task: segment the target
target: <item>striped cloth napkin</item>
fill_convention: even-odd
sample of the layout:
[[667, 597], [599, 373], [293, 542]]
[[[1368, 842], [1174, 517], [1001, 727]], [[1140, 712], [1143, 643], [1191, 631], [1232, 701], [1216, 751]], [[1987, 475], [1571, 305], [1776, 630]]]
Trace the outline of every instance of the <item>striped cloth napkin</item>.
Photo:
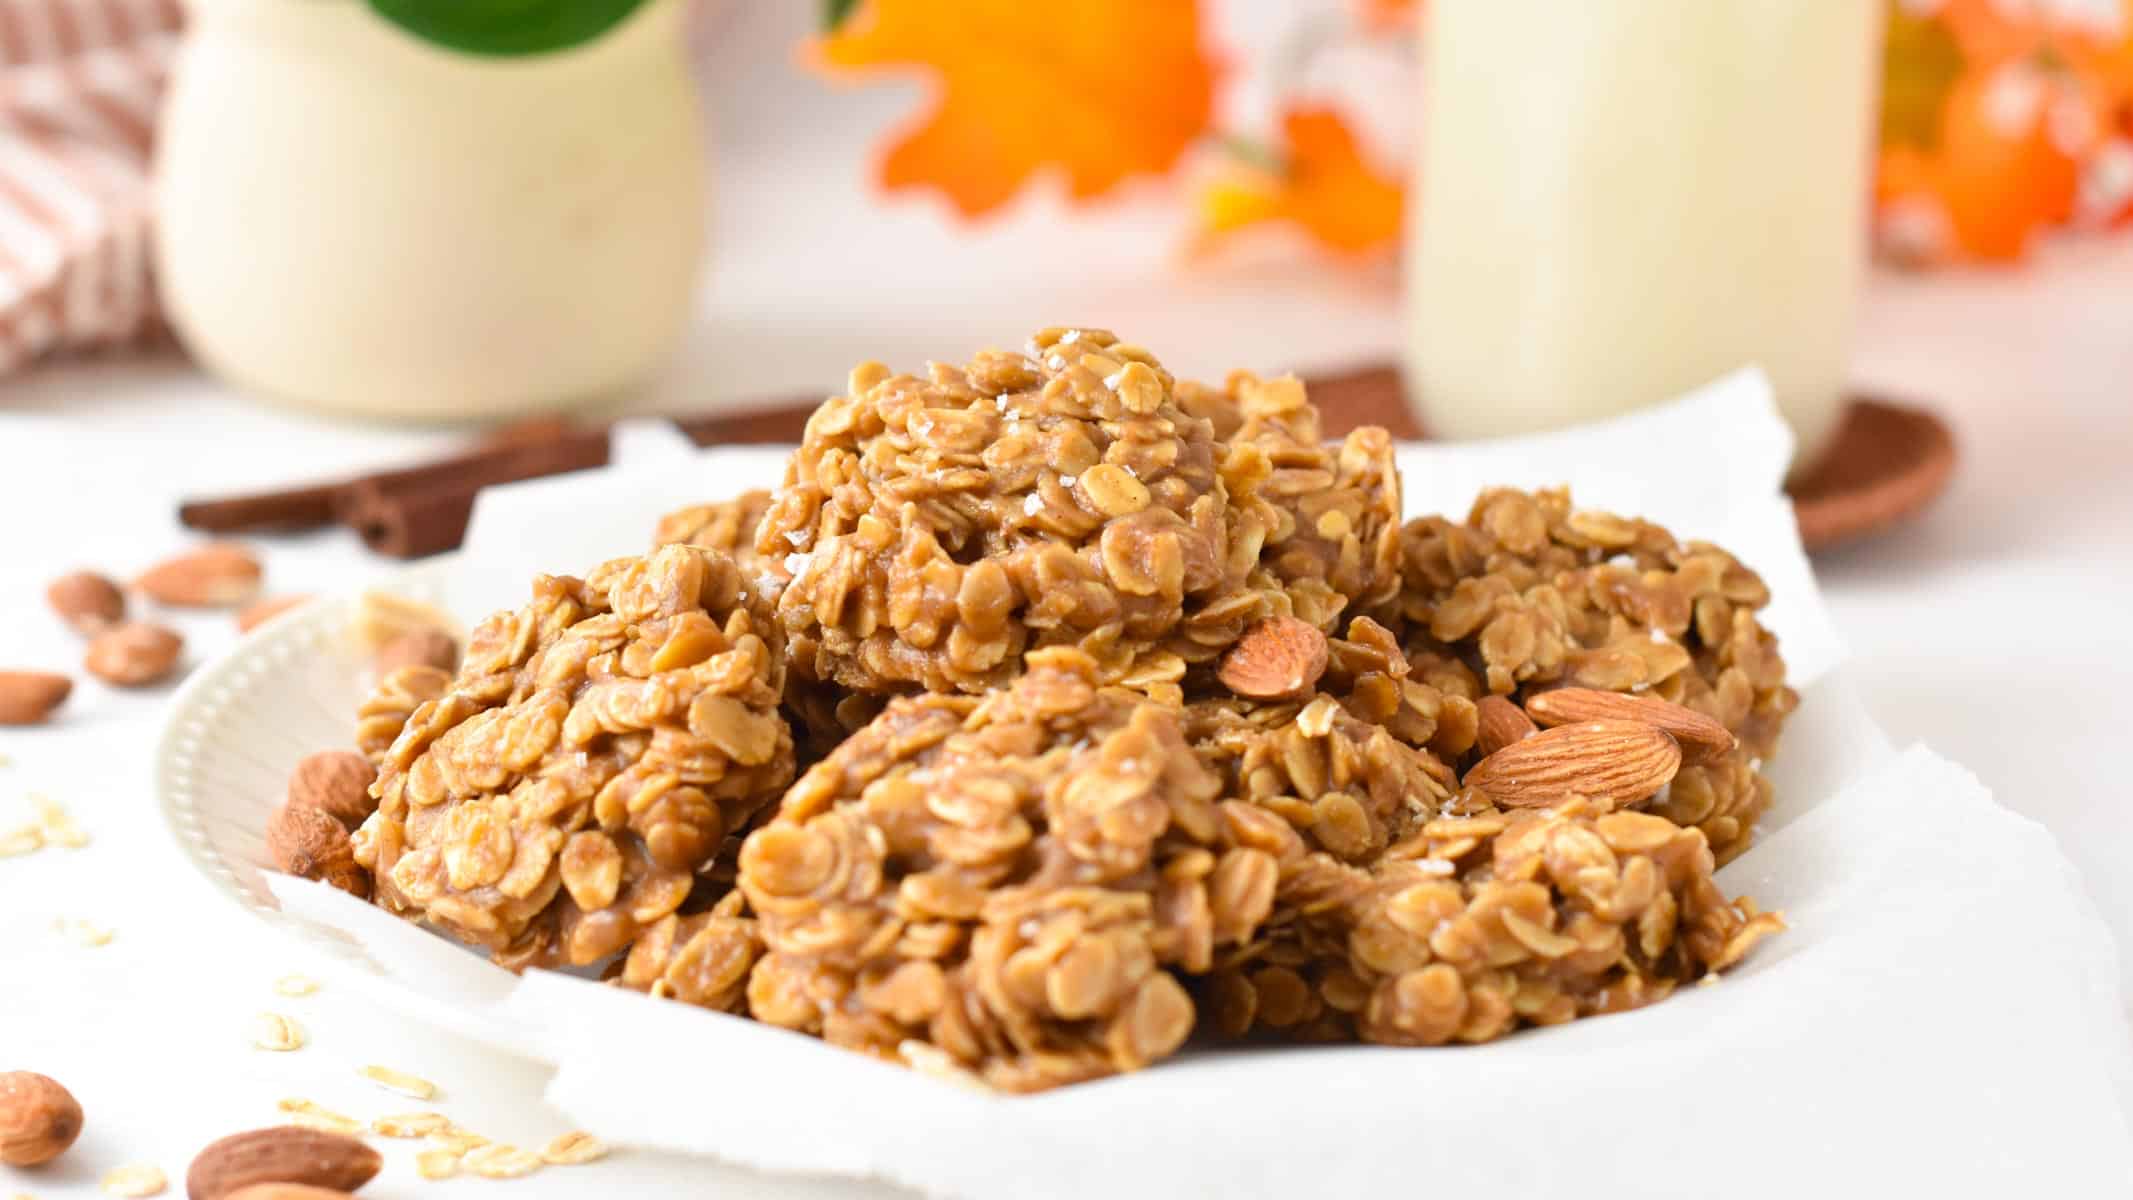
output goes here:
[[182, 19], [177, 0], [0, 0], [0, 372], [14, 370], [42, 354], [106, 347], [140, 339], [160, 330], [151, 280], [148, 165], [157, 107]]

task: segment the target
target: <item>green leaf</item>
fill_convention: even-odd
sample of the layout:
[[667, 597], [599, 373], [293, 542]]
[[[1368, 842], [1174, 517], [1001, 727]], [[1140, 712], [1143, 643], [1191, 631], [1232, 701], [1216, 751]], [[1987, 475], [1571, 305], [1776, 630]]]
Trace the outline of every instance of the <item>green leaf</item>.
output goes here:
[[1879, 137], [1882, 145], [1903, 144], [1930, 151], [1938, 145], [1944, 102], [1965, 68], [1959, 45], [1943, 24], [1932, 17], [1911, 15], [1902, 5], [1891, 4], [1885, 39]]
[[822, 0], [821, 33], [833, 33], [847, 20], [858, 6], [860, 0]]
[[601, 36], [631, 14], [645, 0], [366, 0], [370, 8], [385, 20], [435, 45], [473, 55], [499, 57], [536, 55], [569, 49]]

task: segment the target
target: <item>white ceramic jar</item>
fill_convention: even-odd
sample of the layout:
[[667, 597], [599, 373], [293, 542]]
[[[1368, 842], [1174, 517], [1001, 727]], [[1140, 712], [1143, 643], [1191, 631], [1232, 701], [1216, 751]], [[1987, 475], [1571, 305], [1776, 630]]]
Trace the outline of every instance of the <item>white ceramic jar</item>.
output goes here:
[[407, 418], [467, 418], [563, 406], [612, 394], [645, 377], [671, 349], [691, 312], [707, 225], [704, 142], [684, 49], [682, 0], [649, 0], [612, 28], [581, 44], [544, 53], [486, 58], [441, 47], [388, 22], [359, 0], [189, 0], [189, 25], [163, 113], [157, 163], [158, 272], [165, 309], [186, 345], [211, 369], [272, 399], [343, 412]]
[[1751, 361], [1766, 368], [1806, 462], [1827, 440], [1844, 408], [1848, 349], [1865, 254], [1867, 177], [1883, 4], [1858, 0], [1430, 0], [1424, 36], [1424, 137], [1409, 244], [1408, 378], [1431, 431], [1453, 438], [1518, 433], [1599, 417], [1665, 399]]

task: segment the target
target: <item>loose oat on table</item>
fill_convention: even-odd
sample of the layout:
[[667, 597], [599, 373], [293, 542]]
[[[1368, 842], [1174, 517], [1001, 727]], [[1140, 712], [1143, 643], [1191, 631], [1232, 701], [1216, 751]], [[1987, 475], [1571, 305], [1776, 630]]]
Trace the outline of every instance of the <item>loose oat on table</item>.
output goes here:
[[101, 1190], [109, 1195], [136, 1199], [160, 1194], [167, 1189], [167, 1179], [163, 1171], [153, 1166], [127, 1165], [112, 1168], [103, 1173], [100, 1182]]
[[492, 1143], [468, 1151], [460, 1159], [460, 1167], [478, 1176], [489, 1179], [512, 1179], [529, 1175], [541, 1169], [544, 1164], [541, 1156], [506, 1143]]
[[540, 1153], [541, 1160], [551, 1165], [578, 1165], [604, 1158], [609, 1152], [609, 1148], [597, 1137], [582, 1131], [573, 1131], [558, 1136], [547, 1144]]
[[316, 980], [300, 974], [290, 974], [278, 978], [273, 985], [273, 990], [278, 994], [286, 997], [297, 998], [312, 995], [320, 989]]
[[785, 673], [768, 607], [730, 559], [715, 551], [671, 545], [649, 555], [606, 562], [584, 579], [542, 576], [528, 605], [491, 616], [472, 633], [460, 672], [443, 695], [417, 707], [383, 759], [374, 789], [380, 806], [356, 835], [356, 860], [375, 873], [378, 904], [484, 947], [505, 965], [596, 963], [629, 946], [640, 933], [679, 911], [721, 846], [790, 781], [793, 740], [779, 709]]
[[422, 1112], [382, 1116], [372, 1120], [370, 1130], [382, 1136], [408, 1139], [419, 1138], [453, 1129], [453, 1122], [441, 1112]]
[[1718, 546], [1678, 539], [1654, 523], [1573, 507], [1568, 491], [1492, 489], [1478, 497], [1464, 523], [1433, 516], [1412, 521], [1403, 529], [1403, 588], [1378, 614], [1407, 632], [1407, 649], [1416, 666], [1475, 681], [1475, 697], [1492, 693], [1519, 700], [1551, 687], [1568, 686], [1653, 696], [1716, 719], [1738, 738], [1737, 750], [1685, 768], [1647, 809], [1704, 831], [1721, 865], [1744, 850], [1771, 798], [1770, 787], [1752, 764], [1773, 754], [1782, 724], [1797, 703], [1774, 638], [1755, 618], [1770, 596], [1759, 576]]
[[36, 814], [45, 844], [72, 849], [81, 849], [90, 844], [90, 836], [78, 826], [64, 806], [47, 795], [33, 792], [28, 798]]
[[418, 1175], [425, 1180], [439, 1180], [451, 1178], [458, 1174], [464, 1152], [458, 1149], [441, 1148], [422, 1151], [417, 1154], [415, 1162]]
[[58, 930], [77, 944], [85, 948], [99, 948], [109, 944], [115, 937], [114, 931], [86, 920], [61, 918], [55, 923]]
[[28, 824], [0, 832], [0, 858], [13, 857], [30, 854], [42, 849], [45, 844], [44, 830], [38, 825]]
[[[757, 553], [783, 562], [793, 575], [778, 599], [796, 675], [858, 692], [981, 692], [1012, 679], [1026, 650], [1073, 645], [1101, 664], [1104, 680], [1174, 699], [1187, 668], [1211, 662], [1255, 623], [1295, 610], [1283, 578], [1261, 559], [1285, 518], [1259, 491], [1273, 467], [1256, 444], [1220, 442], [1210, 421], [1181, 407], [1178, 385], [1149, 352], [1095, 329], [1040, 331], [1023, 354], [983, 351], [964, 367], [933, 363], [923, 379], [868, 363], [852, 370], [846, 392], [817, 409], [757, 534]], [[1313, 609], [1331, 606], [1323, 586], [1305, 587]]]
[[1006, 689], [978, 697], [939, 694], [898, 699], [792, 787], [775, 819], [752, 834], [741, 849], [740, 880], [766, 951], [747, 979], [747, 1006], [754, 1017], [902, 1062], [910, 1042], [928, 1043], [994, 1087], [1031, 1090], [1143, 1066], [1174, 1053], [1193, 1025], [1191, 1004], [1173, 970], [1207, 970], [1221, 949], [1249, 940], [1273, 901], [1273, 862], [1259, 846], [1262, 825], [1281, 821], [1243, 801], [1217, 803], [1222, 781], [1190, 753], [1178, 710], [1102, 682], [1104, 669], [1080, 650], [1057, 647], [1030, 654], [1027, 672]]
[[434, 1099], [438, 1090], [433, 1082], [418, 1076], [380, 1065], [372, 1064], [361, 1067], [359, 1073], [377, 1085], [391, 1091], [420, 1100]]
[[332, 1133], [359, 1136], [368, 1131], [365, 1123], [347, 1115], [323, 1107], [307, 1099], [297, 1098], [285, 1098], [277, 1102], [277, 1109], [285, 1115], [285, 1123]]
[[276, 1052], [287, 1052], [302, 1048], [307, 1042], [308, 1038], [301, 1024], [285, 1015], [268, 1012], [255, 1017], [252, 1024], [251, 1041], [256, 1048]]

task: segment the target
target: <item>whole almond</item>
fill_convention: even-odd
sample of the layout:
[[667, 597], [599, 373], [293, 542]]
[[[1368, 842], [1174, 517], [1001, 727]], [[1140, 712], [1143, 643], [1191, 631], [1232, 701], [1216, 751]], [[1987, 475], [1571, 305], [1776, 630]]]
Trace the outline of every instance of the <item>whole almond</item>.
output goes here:
[[377, 802], [368, 791], [377, 774], [367, 758], [352, 751], [329, 750], [313, 753], [300, 760], [291, 773], [286, 798], [288, 805], [313, 808], [333, 818], [351, 833], [375, 810]]
[[261, 1183], [247, 1186], [226, 1194], [223, 1200], [353, 1200], [352, 1193], [338, 1189], [291, 1183]]
[[157, 564], [135, 580], [134, 585], [157, 602], [178, 607], [229, 607], [246, 601], [258, 590], [263, 571], [258, 558], [250, 549], [235, 542], [210, 543]]
[[382, 645], [373, 659], [373, 670], [381, 678], [404, 666], [422, 665], [435, 667], [449, 673], [457, 669], [460, 650], [455, 639], [440, 629], [418, 629], [396, 635]]
[[240, 633], [248, 633], [265, 622], [310, 600], [311, 596], [306, 593], [262, 598], [244, 606], [236, 615], [236, 623]]
[[46, 594], [49, 605], [58, 616], [73, 629], [84, 636], [92, 636], [120, 622], [125, 616], [125, 599], [117, 584], [102, 574], [82, 569], [60, 577], [47, 586]]
[[1276, 617], [1255, 625], [1225, 654], [1216, 675], [1237, 696], [1256, 699], [1293, 699], [1309, 694], [1327, 668], [1329, 654], [1326, 636], [1312, 624], [1293, 617]]
[[1543, 807], [1577, 794], [1612, 810], [1649, 798], [1673, 779], [1681, 764], [1681, 748], [1663, 731], [1637, 721], [1603, 720], [1562, 726], [1537, 733], [1486, 756], [1467, 771], [1464, 782], [1504, 807]]
[[1582, 688], [1562, 688], [1534, 695], [1527, 700], [1527, 710], [1540, 725], [1552, 727], [1597, 720], [1630, 720], [1649, 725], [1670, 734], [1681, 747], [1684, 764], [1709, 763], [1737, 749], [1737, 739], [1722, 723], [1704, 714], [1659, 698]]
[[1538, 728], [1533, 720], [1511, 700], [1499, 695], [1490, 695], [1477, 702], [1477, 750], [1485, 757], [1536, 732]]
[[270, 861], [281, 871], [308, 879], [320, 880], [359, 898], [368, 898], [371, 889], [368, 875], [356, 861], [349, 831], [337, 819], [318, 809], [284, 802], [274, 813], [267, 826], [266, 841]]
[[341, 1193], [352, 1192], [377, 1175], [383, 1164], [378, 1152], [358, 1138], [296, 1126], [278, 1126], [231, 1135], [206, 1146], [194, 1159], [185, 1178], [190, 1200], [224, 1200], [258, 1184], [299, 1184]]
[[51, 1161], [72, 1146], [83, 1128], [83, 1112], [69, 1090], [45, 1075], [21, 1071], [0, 1073], [0, 1162], [15, 1167], [35, 1166]]
[[71, 694], [72, 680], [64, 675], [43, 672], [21, 671], [0, 671], [0, 726], [41, 724]]
[[160, 681], [172, 673], [183, 651], [183, 638], [173, 630], [150, 622], [130, 621], [98, 634], [89, 644], [84, 663], [85, 669], [105, 682], [124, 687], [146, 686]]

